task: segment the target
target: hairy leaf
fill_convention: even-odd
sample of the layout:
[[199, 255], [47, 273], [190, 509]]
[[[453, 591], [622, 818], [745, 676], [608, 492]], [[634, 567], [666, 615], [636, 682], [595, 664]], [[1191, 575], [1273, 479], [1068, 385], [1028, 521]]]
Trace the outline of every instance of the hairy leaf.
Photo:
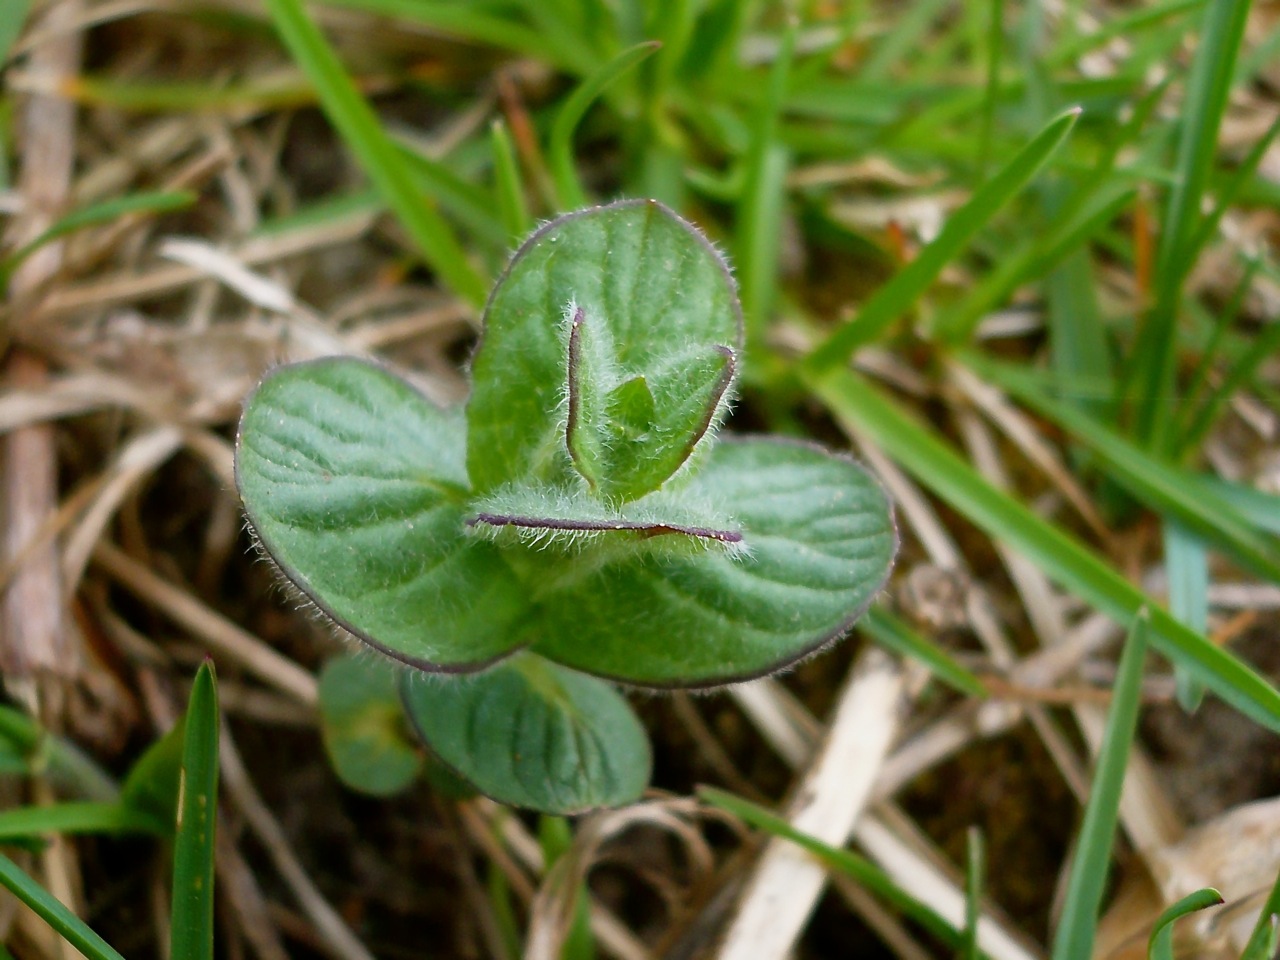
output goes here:
[[714, 424], [729, 398], [741, 336], [740, 312], [728, 270], [719, 254], [695, 229], [656, 201], [625, 201], [568, 215], [541, 227], [518, 251], [488, 302], [482, 341], [473, 361], [473, 393], [468, 405], [468, 468], [473, 485], [480, 494], [515, 483], [565, 483], [580, 475], [603, 498], [626, 501], [656, 489], [679, 468]]
[[513, 625], [525, 607], [519, 584], [492, 544], [466, 534], [467, 501], [463, 419], [457, 411], [441, 411], [402, 380], [376, 365], [351, 359], [329, 359], [277, 368], [246, 403], [237, 446], [237, 480], [247, 514], [264, 548], [296, 586], [343, 627], [389, 656], [429, 671], [475, 669], [515, 650]]
[[425, 680], [408, 674], [401, 685], [405, 709], [417, 730], [438, 757], [484, 793], [499, 801], [567, 815], [603, 806], [615, 806], [637, 799], [648, 781], [651, 759], [643, 728], [620, 694], [605, 682], [567, 670], [533, 655], [521, 654], [492, 669], [472, 676]]
[[708, 551], [636, 558], [583, 570], [544, 587], [531, 629], [536, 652], [573, 668], [631, 683], [661, 687], [706, 686], [763, 675], [792, 663], [842, 635], [884, 584], [897, 545], [896, 532], [884, 490], [860, 466], [810, 445], [766, 439], [720, 441], [689, 486], [689, 492], [731, 507], [743, 537], [741, 552]]
[[335, 771], [344, 784], [353, 790], [375, 796], [391, 796], [407, 788], [423, 770], [423, 755], [409, 739], [399, 696], [399, 685], [395, 670], [388, 661], [354, 656], [338, 656], [326, 662], [319, 679], [320, 723], [323, 741]]

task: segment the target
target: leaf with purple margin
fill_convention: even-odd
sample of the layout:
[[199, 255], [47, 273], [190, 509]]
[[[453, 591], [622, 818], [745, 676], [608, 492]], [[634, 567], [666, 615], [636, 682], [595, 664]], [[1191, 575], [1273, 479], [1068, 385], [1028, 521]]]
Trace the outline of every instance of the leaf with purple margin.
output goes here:
[[564, 216], [542, 227], [520, 248], [489, 299], [482, 340], [472, 363], [473, 389], [468, 406], [468, 470], [473, 486], [481, 495], [515, 483], [562, 485], [581, 477], [605, 499], [628, 501], [653, 491], [677, 471], [711, 429], [729, 401], [742, 334], [740, 310], [730, 274], [721, 256], [698, 231], [656, 201], [625, 201]]
[[459, 411], [438, 409], [406, 382], [372, 363], [335, 358], [276, 368], [249, 398], [241, 421], [236, 458], [237, 483], [250, 521], [264, 549], [298, 588], [337, 623], [384, 654], [424, 670], [475, 670], [516, 650], [514, 625], [527, 607], [522, 588], [495, 545], [466, 533], [468, 494], [464, 457], [465, 431]]
[[781, 669], [843, 635], [885, 583], [898, 539], [887, 497], [877, 481], [857, 464], [809, 445], [768, 439], [720, 440], [690, 484], [686, 493], [731, 504], [742, 538], [741, 549], [633, 557], [601, 565], [582, 565], [576, 573], [546, 581], [535, 596], [538, 611], [530, 626], [531, 649], [547, 658], [585, 672], [643, 686], [703, 687], [756, 677]]
[[401, 687], [405, 710], [417, 731], [438, 758], [482, 792], [499, 801], [558, 814], [569, 814], [636, 801], [648, 782], [651, 760], [645, 732], [623, 697], [607, 683], [558, 666], [534, 655], [521, 654], [490, 670], [470, 676], [423, 680], [406, 674]]

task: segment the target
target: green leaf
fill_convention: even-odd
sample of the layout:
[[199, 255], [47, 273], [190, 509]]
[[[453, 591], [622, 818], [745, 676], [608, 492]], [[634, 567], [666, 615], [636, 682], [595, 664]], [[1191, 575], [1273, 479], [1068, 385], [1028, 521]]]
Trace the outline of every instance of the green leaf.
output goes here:
[[217, 812], [219, 716], [216, 680], [211, 660], [206, 660], [196, 674], [185, 720], [181, 775], [174, 853], [170, 939], [170, 956], [187, 960], [211, 960], [213, 954], [214, 848]]
[[937, 679], [964, 695], [986, 699], [989, 694], [980, 679], [961, 665], [938, 644], [925, 638], [899, 618], [879, 605], [869, 609], [859, 625], [859, 629], [880, 645], [901, 655], [913, 658], [928, 667]]
[[813, 855], [825, 865], [846, 875], [917, 923], [948, 946], [957, 948], [963, 944], [963, 935], [952, 922], [934, 911], [930, 906], [896, 883], [892, 877], [881, 868], [857, 853], [830, 845], [793, 827], [787, 820], [745, 799], [712, 787], [700, 786], [697, 790], [698, 799], [710, 805], [727, 811], [752, 826], [795, 843]]
[[[707, 363], [713, 352], [733, 357], [740, 348], [741, 318], [730, 275], [722, 258], [697, 230], [655, 201], [624, 201], [567, 215], [542, 227], [519, 249], [488, 303], [482, 341], [472, 363], [474, 387], [467, 409], [467, 465], [472, 485], [482, 494], [509, 485], [568, 483], [577, 474], [568, 452], [571, 380], [576, 384], [577, 413], [575, 450], [587, 481], [609, 475], [602, 495], [630, 499], [659, 486], [708, 432], [730, 397], [722, 362]], [[640, 386], [623, 386], [642, 377], [654, 401], [653, 429], [636, 431], [636, 420], [646, 415]], [[580, 318], [579, 348], [577, 377], [571, 347], [575, 318]], [[611, 452], [598, 450], [598, 444], [614, 441], [621, 445]]]
[[1280, 876], [1279, 874], [1262, 908], [1249, 940], [1241, 956], [1241, 960], [1272, 960], [1280, 943]]
[[1161, 913], [1154, 926], [1148, 942], [1148, 960], [1174, 960], [1173, 939], [1173, 925], [1176, 920], [1195, 912], [1224, 903], [1223, 897], [1216, 889], [1204, 888], [1185, 896]]
[[565, 815], [637, 800], [648, 781], [651, 760], [645, 732], [621, 695], [605, 682], [564, 669], [526, 653], [473, 676], [425, 679], [406, 673], [401, 687], [406, 711], [421, 736], [438, 757], [483, 792], [497, 801]]
[[590, 564], [565, 565], [564, 576], [539, 585], [539, 613], [530, 626], [536, 652], [575, 669], [636, 684], [663, 687], [714, 685], [764, 675], [810, 654], [845, 633], [884, 583], [897, 545], [896, 532], [886, 495], [875, 479], [856, 464], [809, 445], [768, 439], [720, 440], [684, 492], [729, 506], [743, 537], [740, 549], [628, 558], [593, 569]]
[[511, 627], [525, 608], [520, 587], [492, 544], [466, 534], [467, 500], [463, 420], [458, 410], [441, 411], [401, 379], [373, 364], [349, 359], [327, 359], [276, 369], [253, 393], [241, 420], [236, 461], [238, 486], [250, 521], [264, 548], [297, 587], [339, 624], [386, 655], [426, 670], [476, 669], [514, 651], [516, 644]]
[[1068, 879], [1066, 896], [1053, 943], [1052, 960], [1090, 960], [1094, 943], [1099, 910], [1105, 889], [1128, 755], [1136, 728], [1141, 696], [1141, 685], [1149, 624], [1144, 612], [1135, 619], [1120, 660], [1096, 770]]
[[170, 821], [160, 819], [148, 812], [120, 803], [90, 801], [60, 803], [47, 806], [25, 806], [0, 811], [0, 841], [7, 842], [50, 834], [128, 834], [139, 833], [163, 836], [170, 832]]
[[121, 801], [124, 805], [156, 817], [170, 829], [176, 820], [177, 805], [180, 789], [182, 755], [185, 732], [185, 719], [181, 719], [163, 736], [151, 744], [130, 770], [121, 789]]
[[610, 501], [630, 501], [656, 489], [677, 471], [710, 428], [736, 373], [734, 352], [726, 345], [695, 346], [685, 354], [674, 354], [651, 366], [649, 376], [634, 375], [617, 384], [617, 358], [627, 346], [612, 343], [607, 325], [588, 320], [585, 309], [578, 305], [569, 324], [566, 442], [571, 461], [592, 489]]
[[419, 749], [407, 739], [396, 671], [388, 661], [348, 655], [329, 659], [321, 672], [319, 680], [320, 725], [323, 741], [334, 770], [345, 785], [354, 790], [374, 796], [390, 796], [407, 788], [423, 770], [423, 758]]
[[6, 287], [13, 273], [24, 260], [41, 247], [57, 239], [88, 227], [113, 221], [127, 215], [143, 213], [155, 214], [184, 209], [195, 203], [197, 195], [188, 191], [159, 191], [132, 194], [93, 204], [69, 213], [28, 243], [0, 260], [0, 292]]
[[0, 853], [0, 883], [44, 920], [62, 937], [89, 960], [125, 960], [122, 956], [68, 908], [45, 890], [6, 856]]

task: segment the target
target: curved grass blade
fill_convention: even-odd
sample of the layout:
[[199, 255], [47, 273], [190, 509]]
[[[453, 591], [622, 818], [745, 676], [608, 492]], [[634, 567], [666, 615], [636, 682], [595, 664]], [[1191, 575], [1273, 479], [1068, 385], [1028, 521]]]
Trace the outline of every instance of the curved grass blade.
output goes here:
[[951, 948], [960, 947], [963, 941], [963, 935], [943, 917], [901, 887], [882, 869], [867, 859], [851, 851], [832, 846], [796, 829], [784, 819], [758, 805], [725, 791], [707, 786], [699, 786], [696, 791], [700, 800], [734, 815], [749, 825], [797, 844], [832, 869], [845, 874], [918, 924]]
[[0, 291], [4, 290], [17, 267], [28, 257], [43, 246], [59, 238], [88, 227], [112, 221], [127, 215], [141, 213], [156, 214], [186, 209], [196, 202], [197, 195], [189, 191], [159, 191], [133, 194], [90, 205], [64, 216], [31, 241], [0, 260]]
[[1280, 941], [1280, 875], [1278, 875], [1258, 918], [1249, 940], [1241, 956], [1241, 960], [1271, 960], [1275, 957]]
[[913, 303], [970, 241], [1012, 197], [1022, 190], [1065, 140], [1080, 114], [1079, 108], [1073, 108], [1053, 120], [960, 208], [948, 220], [940, 234], [905, 267], [867, 301], [854, 319], [837, 330], [804, 360], [805, 372], [813, 376], [843, 363], [857, 348], [876, 339]]
[[0, 811], [0, 843], [50, 834], [148, 834], [166, 837], [170, 832], [170, 826], [146, 811], [120, 803], [88, 802], [62, 802], [49, 806], [27, 806]]
[[1216, 889], [1204, 888], [1185, 896], [1161, 913], [1154, 926], [1148, 942], [1148, 960], [1174, 960], [1175, 956], [1173, 948], [1173, 926], [1176, 920], [1195, 912], [1223, 903], [1224, 899]]
[[493, 158], [496, 199], [502, 222], [507, 232], [509, 242], [523, 238], [532, 228], [533, 224], [529, 213], [520, 171], [513, 146], [505, 124], [502, 120], [495, 120], [491, 126], [490, 139]]
[[212, 662], [207, 660], [197, 671], [186, 714], [181, 783], [175, 840], [169, 956], [186, 960], [211, 960], [213, 953], [213, 914], [214, 846], [217, 803], [219, 718], [216, 681]]
[[1140, 608], [1151, 606], [1152, 646], [1175, 663], [1183, 665], [1217, 695], [1262, 726], [1280, 732], [1280, 693], [1244, 663], [1181, 624], [1076, 539], [1052, 525], [1013, 498], [994, 488], [935, 434], [852, 371], [836, 371], [823, 378], [809, 378], [808, 387], [825, 402], [837, 420], [876, 443], [909, 472], [976, 525], [1023, 553], [1053, 580], [1124, 624], [1131, 624]]
[[0, 854], [0, 883], [44, 920], [67, 942], [90, 960], [125, 960], [122, 956], [69, 909], [49, 893], [5, 855]]
[[658, 41], [645, 41], [625, 50], [578, 86], [561, 107], [552, 128], [548, 148], [548, 162], [562, 209], [571, 210], [587, 205], [587, 200], [577, 175], [573, 153], [573, 137], [579, 123], [588, 109], [604, 90], [627, 71], [649, 57], [662, 46]]
[[1223, 548], [1260, 575], [1280, 583], [1280, 542], [1260, 532], [1225, 501], [1201, 491], [1193, 493], [1185, 481], [1183, 472], [1156, 458], [1077, 407], [1054, 398], [1041, 388], [1035, 374], [971, 354], [966, 355], [964, 360], [980, 374], [1065, 429], [1097, 456], [1108, 473], [1115, 481], [1153, 509], [1176, 519], [1193, 533]]
[[300, 0], [267, 0], [267, 7], [285, 45], [316, 88], [322, 108], [421, 251], [427, 262], [463, 299], [477, 308], [484, 303], [488, 286], [471, 265], [458, 239], [427, 197], [420, 192], [408, 163], [387, 135], [373, 111], [353, 83], [328, 41], [308, 16]]
[[1156, 303], [1139, 332], [1132, 354], [1137, 366], [1137, 391], [1136, 434], [1144, 446], [1164, 453], [1177, 406], [1173, 396], [1175, 378], [1178, 304], [1185, 279], [1194, 264], [1197, 252], [1191, 245], [1217, 151], [1218, 131], [1223, 117], [1250, 6], [1248, 0], [1213, 0], [1206, 10], [1204, 25], [1191, 69], [1182, 116], [1175, 177], [1168, 198], [1156, 264], [1155, 287]]
[[1120, 660], [1105, 730], [1068, 880], [1067, 890], [1051, 953], [1052, 960], [1091, 960], [1099, 911], [1106, 884], [1127, 761], [1136, 728], [1141, 696], [1141, 685], [1149, 624], [1145, 612], [1141, 612], [1134, 620]]
[[56, 786], [75, 796], [88, 800], [112, 802], [120, 798], [120, 786], [74, 743], [46, 733], [31, 717], [11, 707], [0, 706], [0, 736], [10, 742], [26, 758], [26, 770], [33, 775], [44, 775]]
[[925, 665], [941, 681], [967, 697], [987, 698], [988, 691], [979, 678], [959, 664], [936, 644], [930, 642], [889, 611], [877, 606], [869, 608], [858, 627], [883, 647], [912, 658]]

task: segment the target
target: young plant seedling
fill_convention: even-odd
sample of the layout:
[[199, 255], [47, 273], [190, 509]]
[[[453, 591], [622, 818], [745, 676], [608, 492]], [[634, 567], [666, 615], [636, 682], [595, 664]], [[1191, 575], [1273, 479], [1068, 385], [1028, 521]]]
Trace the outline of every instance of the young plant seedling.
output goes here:
[[647, 737], [614, 683], [646, 688], [709, 687], [758, 677], [786, 667], [842, 636], [882, 586], [897, 546], [890, 506], [880, 485], [855, 462], [806, 443], [767, 438], [716, 438], [739, 372], [743, 326], [733, 280], [721, 255], [695, 228], [655, 201], [625, 201], [564, 216], [538, 229], [520, 248], [489, 298], [466, 410], [437, 408], [402, 378], [373, 363], [339, 357], [279, 367], [250, 396], [240, 426], [236, 460], [238, 486], [258, 541], [294, 585], [334, 622], [374, 650], [405, 665], [399, 689], [407, 718], [438, 758], [484, 793], [511, 804], [562, 814], [630, 802], [647, 784], [650, 762]]

